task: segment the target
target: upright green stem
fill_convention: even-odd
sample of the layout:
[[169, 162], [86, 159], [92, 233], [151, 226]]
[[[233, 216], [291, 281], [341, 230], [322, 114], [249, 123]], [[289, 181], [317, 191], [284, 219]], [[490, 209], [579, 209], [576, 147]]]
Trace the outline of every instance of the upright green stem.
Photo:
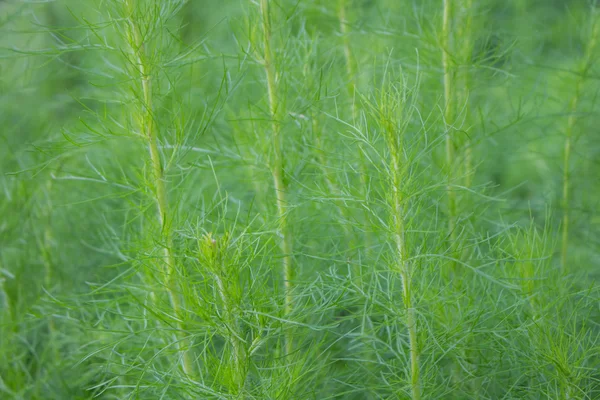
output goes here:
[[600, 24], [597, 19], [597, 11], [592, 10], [592, 26], [591, 37], [587, 44], [581, 67], [575, 89], [575, 92], [570, 104], [569, 114], [565, 134], [565, 139], [563, 157], [563, 179], [562, 198], [561, 205], [563, 210], [561, 252], [561, 266], [564, 271], [566, 269], [568, 250], [569, 228], [569, 204], [570, 200], [569, 195], [571, 182], [570, 181], [570, 160], [573, 143], [573, 132], [577, 117], [576, 116], [577, 109], [586, 79], [587, 72], [591, 65], [592, 56], [600, 36]]
[[[469, 102], [470, 80], [470, 69], [473, 47], [472, 16], [473, 0], [461, 0], [461, 21], [459, 22], [457, 32], [460, 44], [460, 50], [461, 72], [460, 76], [461, 92], [462, 97], [460, 103], [465, 104], [465, 122], [468, 123], [470, 114]], [[469, 187], [472, 185], [473, 173], [473, 152], [471, 138], [467, 135], [464, 149], [465, 187]]]
[[[455, 176], [454, 170], [456, 165], [455, 146], [453, 135], [455, 120], [455, 106], [454, 102], [455, 82], [455, 78], [453, 69], [451, 65], [450, 54], [453, 42], [451, 29], [453, 14], [452, 4], [454, 0], [443, 0], [443, 13], [442, 36], [441, 40], [442, 46], [442, 60], [443, 74], [444, 96], [444, 118], [446, 133], [445, 148], [447, 175], [448, 228], [448, 232], [449, 248], [453, 257], [456, 257], [457, 225], [457, 208], [456, 193], [453, 187]], [[455, 272], [457, 264], [452, 260], [450, 271], [451, 275]]]
[[[462, 258], [466, 254], [460, 254], [458, 250], [457, 220], [458, 216], [456, 191], [452, 187], [457, 177], [455, 172], [460, 169], [457, 163], [458, 159], [462, 159], [464, 164], [465, 186], [470, 187], [472, 176], [472, 152], [470, 139], [466, 138], [465, 146], [459, 147], [459, 157], [456, 153], [457, 141], [453, 136], [458, 115], [457, 105], [461, 102], [466, 105], [468, 101], [469, 79], [467, 66], [470, 61], [472, 49], [471, 36], [472, 36], [471, 27], [472, 22], [471, 15], [472, 0], [443, 0], [442, 45], [442, 56], [444, 95], [444, 119], [446, 126], [446, 139], [445, 143], [446, 163], [448, 178], [447, 190], [448, 210], [448, 229], [449, 247], [452, 257], [450, 274], [457, 275], [457, 263], [453, 258]], [[463, 69], [458, 73], [452, 64], [451, 55], [453, 53]], [[453, 276], [452, 282], [456, 289], [460, 290], [463, 283], [462, 279]], [[454, 6], [458, 4], [462, 7], [460, 15], [465, 18], [457, 22]], [[454, 369], [453, 378], [457, 378], [462, 371], [457, 363]], [[461, 349], [461, 356], [465, 359], [469, 358], [465, 351]], [[469, 115], [467, 106], [465, 118]]]
[[[260, 0], [260, 4], [263, 32], [263, 44], [264, 48], [263, 61], [266, 76], [269, 111], [271, 119], [272, 143], [274, 154], [274, 161], [271, 170], [274, 183], [276, 204], [279, 224], [279, 232], [281, 236], [280, 246], [283, 257], [282, 262], [285, 301], [285, 315], [291, 314], [293, 307], [292, 286], [293, 272], [293, 238], [288, 222], [286, 193], [287, 189], [284, 179], [285, 173], [280, 121], [280, 106], [277, 95], [277, 73], [272, 48], [272, 34], [269, 4], [269, 0]], [[286, 350], [288, 354], [292, 352], [292, 341], [291, 336], [286, 336]]]
[[348, 23], [346, 15], [346, 0], [338, 0], [338, 16], [340, 29], [340, 33], [342, 37], [348, 83], [347, 87], [352, 103], [352, 113], [353, 123], [356, 123], [357, 111], [355, 99], [356, 84], [355, 83], [355, 72], [348, 32]]
[[398, 268], [401, 279], [404, 306], [407, 314], [407, 325], [409, 337], [410, 357], [410, 371], [411, 375], [410, 379], [412, 396], [412, 400], [419, 400], [421, 397], [420, 385], [419, 348], [417, 332], [417, 322], [416, 311], [413, 305], [411, 286], [412, 273], [410, 262], [408, 259], [405, 237], [404, 217], [405, 213], [402, 196], [399, 188], [400, 182], [398, 170], [399, 172], [400, 165], [397, 156], [392, 156], [393, 176], [393, 191], [394, 213], [393, 217], [395, 230], [394, 233], [398, 258]]
[[[338, 0], [337, 7], [337, 12], [339, 21], [340, 33], [342, 37], [345, 62], [346, 66], [347, 82], [347, 88], [348, 94], [351, 100], [351, 105], [352, 123], [356, 125], [358, 117], [358, 109], [356, 101], [356, 71], [350, 44], [350, 39], [348, 33], [348, 23], [346, 11], [348, 0]], [[362, 145], [359, 143], [360, 151], [360, 179], [361, 187], [367, 190], [368, 186], [367, 178], [368, 174], [367, 164], [362, 149]], [[364, 239], [365, 241], [364, 246], [368, 249], [371, 247], [366, 224], [369, 219], [368, 209], [364, 209], [365, 223], [364, 230], [367, 234]]]
[[176, 262], [173, 253], [173, 239], [169, 225], [170, 219], [168, 204], [167, 187], [165, 180], [161, 157], [158, 146], [158, 130], [154, 121], [153, 106], [151, 68], [148, 62], [146, 52], [146, 45], [140, 29], [135, 18], [135, 0], [125, 0], [127, 20], [129, 26], [128, 35], [129, 44], [134, 55], [142, 90], [142, 107], [139, 119], [139, 127], [148, 145], [151, 168], [151, 179], [154, 191], [157, 210], [157, 220], [166, 243], [163, 249], [164, 264], [163, 269], [163, 280], [177, 324], [178, 333], [177, 348], [182, 357], [182, 368], [185, 374], [189, 376], [193, 374], [192, 363], [186, 348], [189, 343], [180, 336], [183, 331], [181, 312], [174, 277], [176, 273]]
[[[383, 122], [387, 144], [390, 151], [391, 163], [391, 183], [393, 208], [392, 215], [394, 230], [393, 234], [397, 253], [397, 262], [396, 267], [401, 279], [403, 304], [406, 311], [407, 325], [409, 339], [410, 363], [410, 381], [412, 400], [421, 400], [419, 355], [419, 346], [417, 332], [417, 316], [413, 301], [411, 285], [412, 277], [412, 267], [408, 253], [405, 235], [406, 229], [405, 224], [406, 208], [402, 188], [404, 174], [400, 171], [406, 170], [401, 158], [403, 153], [401, 133], [392, 120], [395, 116], [396, 110], [392, 109], [386, 109], [387, 114]], [[386, 104], [381, 103], [385, 110]]]
[[453, 90], [454, 92], [454, 78], [450, 63], [451, 29], [452, 7], [452, 0], [444, 0], [443, 5], [442, 47], [443, 83], [444, 81], [444, 118], [446, 125], [446, 137], [445, 146], [446, 160], [448, 171], [448, 186], [447, 184], [448, 198], [449, 224], [448, 228], [451, 241], [454, 242], [456, 238], [456, 194], [452, 188], [453, 170], [455, 159], [454, 142], [453, 144], [452, 132], [454, 113]]

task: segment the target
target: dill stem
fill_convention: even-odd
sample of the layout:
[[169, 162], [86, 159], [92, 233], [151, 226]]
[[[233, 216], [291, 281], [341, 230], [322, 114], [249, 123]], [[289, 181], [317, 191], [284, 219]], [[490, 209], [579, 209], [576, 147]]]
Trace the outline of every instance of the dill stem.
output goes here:
[[[358, 108], [356, 102], [356, 74], [348, 32], [348, 24], [346, 12], [347, 0], [338, 0], [337, 14], [338, 14], [340, 34], [342, 38], [347, 78], [347, 88], [348, 94], [351, 99], [351, 105], [352, 123], [356, 125], [358, 117]], [[359, 144], [360, 164], [360, 181], [361, 187], [367, 190], [368, 186], [368, 180], [367, 182], [368, 172], [366, 162], [362, 149], [362, 144]], [[369, 232], [366, 225], [369, 218], [368, 211], [364, 209], [365, 224], [364, 229], [365, 233]], [[364, 239], [367, 250], [367, 255], [371, 246], [370, 239], [367, 234]]]
[[[473, 50], [473, 19], [472, 14], [473, 0], [462, 0], [462, 12], [464, 19], [460, 22], [458, 32], [461, 45], [461, 60], [462, 66], [461, 81], [463, 98], [461, 100], [465, 107], [465, 120], [468, 124], [470, 113], [469, 103], [470, 89], [470, 74], [471, 54]], [[473, 151], [471, 138], [467, 135], [464, 150], [465, 184], [467, 188], [472, 187], [473, 172]]]
[[410, 377], [412, 397], [413, 400], [419, 400], [421, 396], [419, 382], [420, 369], [419, 366], [419, 356], [417, 330], [416, 311], [413, 305], [411, 286], [411, 267], [407, 255], [405, 236], [404, 216], [405, 212], [401, 193], [399, 189], [400, 182], [399, 171], [400, 166], [396, 148], [392, 156], [393, 177], [392, 193], [394, 208], [394, 213], [393, 217], [394, 225], [394, 236], [398, 260], [398, 268], [401, 280], [403, 303], [407, 313], [407, 325], [409, 337], [410, 357]]
[[454, 192], [451, 188], [452, 172], [452, 165], [454, 162], [454, 146], [450, 129], [452, 126], [452, 119], [454, 116], [454, 108], [452, 92], [454, 84], [452, 74], [450, 67], [450, 29], [451, 7], [451, 0], [444, 0], [444, 12], [442, 30], [442, 64], [444, 72], [444, 120], [446, 124], [446, 161], [448, 169], [448, 207], [450, 215], [449, 228], [450, 233], [454, 236], [454, 230], [456, 215], [456, 200]]
[[451, 9], [451, 0], [444, 0], [443, 5], [442, 50], [443, 77], [444, 89], [444, 118], [446, 125], [446, 129], [445, 152], [448, 171], [448, 182], [447, 186], [448, 198], [449, 226], [448, 225], [450, 240], [454, 243], [456, 236], [456, 195], [452, 188], [453, 172], [453, 165], [455, 160], [454, 144], [452, 139], [451, 130], [453, 124], [454, 112], [453, 95], [454, 85], [449, 56], [450, 46], [451, 41], [450, 22], [452, 10]]
[[[274, 162], [271, 169], [274, 184], [277, 214], [279, 225], [279, 232], [281, 236], [280, 247], [282, 254], [282, 270], [284, 285], [284, 307], [285, 315], [290, 315], [293, 308], [292, 286], [293, 272], [293, 262], [292, 258], [293, 246], [293, 240], [287, 217], [286, 209], [287, 205], [286, 187], [284, 179], [284, 168], [281, 132], [279, 117], [279, 106], [277, 96], [277, 73], [272, 50], [272, 34], [269, 10], [269, 0], [261, 0], [260, 4], [263, 32], [263, 44], [264, 48], [263, 61], [266, 76], [270, 118], [271, 118], [272, 142], [274, 153]], [[292, 350], [292, 339], [288, 334], [285, 339], [286, 352], [290, 354]]]
[[357, 113], [357, 109], [355, 101], [356, 88], [355, 79], [355, 72], [352, 58], [352, 54], [347, 27], [348, 23], [346, 13], [346, 0], [338, 0], [338, 16], [340, 29], [340, 33], [342, 37], [347, 76], [348, 82], [347, 89], [352, 101], [351, 106], [353, 123], [356, 123]]
[[391, 162], [392, 215], [394, 229], [393, 234], [397, 255], [397, 261], [396, 266], [401, 280], [403, 304], [406, 311], [406, 318], [409, 340], [410, 364], [410, 381], [412, 400], [421, 400], [419, 354], [419, 346], [417, 332], [417, 316], [413, 301], [411, 284], [412, 280], [412, 268], [409, 258], [405, 235], [406, 229], [405, 225], [406, 211], [405, 200], [401, 188], [403, 174], [402, 170], [407, 168], [402, 165], [401, 155], [403, 154], [402, 133], [388, 118], [394, 115], [393, 110], [385, 110], [390, 112], [383, 121], [386, 139], [390, 154]]
[[576, 113], [585, 82], [588, 68], [589, 70], [593, 52], [597, 44], [600, 33], [600, 23], [597, 21], [595, 9], [592, 13], [592, 28], [591, 37], [587, 44], [581, 70], [577, 81], [574, 95], [570, 103], [569, 115], [567, 123], [563, 153], [563, 181], [561, 206], [563, 210], [561, 244], [561, 268], [565, 271], [567, 262], [569, 235], [569, 226], [570, 222], [569, 209], [570, 198], [569, 195], [571, 183], [570, 163], [571, 153], [573, 145], [573, 132], [577, 118]]
[[125, 0], [128, 16], [130, 46], [135, 56], [142, 89], [142, 111], [139, 119], [140, 129], [147, 143], [152, 170], [151, 175], [152, 183], [155, 193], [155, 198], [157, 209], [157, 220], [166, 243], [163, 248], [163, 255], [165, 262], [163, 270], [163, 281], [173, 310], [177, 328], [180, 333], [176, 340], [176, 347], [178, 352], [182, 357], [182, 368], [184, 373], [190, 377], [193, 373], [192, 363], [188, 353], [184, 348], [188, 347], [185, 339], [180, 336], [183, 331], [180, 306], [173, 277], [176, 272], [176, 262], [172, 251], [173, 247], [173, 240], [169, 225], [169, 216], [167, 190], [158, 142], [158, 134], [153, 113], [152, 82], [145, 52], [146, 47], [139, 27], [132, 17], [134, 13], [134, 6], [131, 0]]

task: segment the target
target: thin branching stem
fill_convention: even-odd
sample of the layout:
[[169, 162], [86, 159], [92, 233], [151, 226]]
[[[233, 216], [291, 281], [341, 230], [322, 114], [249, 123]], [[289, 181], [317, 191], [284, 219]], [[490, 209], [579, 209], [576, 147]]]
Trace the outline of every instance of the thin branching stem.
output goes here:
[[[154, 191], [156, 206], [156, 218], [165, 242], [163, 249], [164, 264], [163, 269], [163, 280], [177, 324], [178, 331], [183, 333], [183, 327], [181, 323], [181, 310], [177, 293], [175, 277], [176, 273], [176, 262], [173, 252], [173, 239], [170, 227], [171, 218], [168, 205], [167, 189], [161, 157], [158, 144], [158, 137], [159, 133], [155, 122], [153, 110], [153, 100], [151, 70], [146, 52], [146, 44], [140, 28], [135, 17], [135, 6], [133, 0], [125, 0], [128, 28], [128, 40], [132, 51], [134, 55], [142, 90], [141, 98], [142, 104], [141, 114], [139, 118], [140, 129], [147, 143], [151, 167], [151, 181]], [[182, 368], [185, 374], [191, 376], [193, 372], [192, 364], [187, 348], [187, 341], [180, 337], [176, 339], [178, 351], [182, 360]]]
[[346, 12], [347, 4], [347, 0], [338, 0], [337, 12], [339, 21], [340, 31], [342, 38], [346, 69], [348, 83], [347, 85], [347, 89], [350, 96], [352, 112], [352, 119], [353, 123], [356, 123], [357, 113], [357, 109], [355, 99], [356, 90], [355, 75], [355, 71], [351, 47], [350, 44], [350, 38], [348, 32], [348, 24]]
[[[472, 16], [473, 0], [462, 0], [461, 5], [461, 20], [458, 25], [459, 29], [457, 30], [458, 40], [460, 44], [461, 66], [461, 91], [462, 97], [460, 101], [465, 108], [464, 114], [466, 123], [469, 122], [470, 111], [469, 102], [471, 78], [470, 75], [470, 67], [473, 48], [473, 18]], [[474, 173], [473, 168], [473, 156], [472, 141], [470, 136], [466, 136], [464, 147], [464, 184], [466, 188], [471, 188]]]
[[442, 47], [442, 60], [443, 72], [444, 94], [444, 119], [446, 126], [445, 152], [448, 171], [448, 184], [447, 188], [448, 208], [448, 229], [451, 242], [454, 243], [456, 236], [456, 220], [457, 216], [456, 203], [456, 194], [452, 187], [453, 179], [453, 172], [455, 160], [455, 150], [452, 135], [454, 120], [454, 77], [451, 64], [450, 55], [452, 38], [451, 29], [452, 7], [452, 0], [444, 0], [443, 5]]
[[[284, 284], [284, 308], [286, 316], [292, 313], [293, 305], [292, 287], [293, 273], [293, 239], [288, 220], [287, 188], [285, 182], [285, 175], [280, 118], [281, 112], [277, 94], [278, 76], [272, 48], [272, 32], [269, 0], [260, 0], [260, 7], [263, 32], [263, 63], [266, 76], [267, 90], [272, 133], [271, 137], [274, 155], [274, 160], [271, 169], [274, 184], [277, 213], [279, 225], [279, 232], [281, 236], [280, 246], [282, 254], [282, 272]], [[292, 337], [286, 336], [286, 350], [288, 354], [292, 351]]]
[[[351, 108], [352, 124], [356, 125], [358, 122], [358, 115], [359, 111], [356, 99], [357, 87], [357, 73], [350, 41], [350, 37], [348, 29], [349, 23], [347, 17], [347, 12], [348, 0], [338, 0], [337, 7], [337, 14], [339, 22], [340, 33], [342, 39], [345, 63], [346, 66], [347, 92], [351, 102]], [[359, 144], [360, 149], [359, 153], [360, 161], [360, 185], [367, 191], [369, 186], [367, 162], [362, 148], [362, 144]], [[369, 216], [366, 207], [364, 210], [364, 230], [366, 234], [364, 238], [366, 250], [368, 254], [371, 244], [368, 226]]]
[[[399, 99], [390, 99], [388, 94], [383, 93], [381, 104], [381, 123], [385, 132], [385, 136], [391, 159], [390, 171], [392, 207], [393, 235], [396, 249], [396, 268], [401, 280], [403, 304], [406, 312], [406, 320], [409, 338], [410, 366], [410, 383], [412, 399], [417, 400], [421, 399], [419, 353], [419, 344], [417, 328], [417, 316], [412, 291], [412, 265], [408, 252], [406, 237], [406, 200], [404, 196], [407, 167], [407, 163], [403, 156], [405, 152], [403, 140], [405, 125], [398, 126], [393, 120], [398, 112], [398, 105], [404, 108], [406, 100], [406, 93], [402, 92]], [[404, 119], [409, 119], [410, 111], [405, 115], [401, 114]], [[401, 124], [407, 124], [404, 120]]]
[[394, 213], [393, 217], [394, 225], [394, 233], [398, 262], [397, 266], [401, 278], [403, 303], [406, 311], [407, 325], [409, 337], [410, 357], [410, 379], [412, 399], [417, 400], [421, 398], [420, 382], [419, 347], [417, 332], [417, 320], [416, 309], [414, 308], [411, 287], [412, 272], [410, 262], [408, 258], [406, 245], [404, 220], [405, 216], [405, 209], [400, 188], [401, 183], [398, 171], [400, 167], [399, 161], [396, 156], [392, 156], [393, 180], [392, 190], [394, 207]]

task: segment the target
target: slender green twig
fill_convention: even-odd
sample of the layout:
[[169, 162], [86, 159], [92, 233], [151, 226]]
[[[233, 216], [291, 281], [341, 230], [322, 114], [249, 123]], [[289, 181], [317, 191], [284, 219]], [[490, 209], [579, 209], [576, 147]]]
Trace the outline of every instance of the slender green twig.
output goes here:
[[419, 351], [419, 347], [417, 331], [417, 318], [416, 311], [413, 304], [413, 298], [411, 290], [412, 268], [409, 259], [406, 246], [404, 221], [405, 215], [405, 208], [400, 187], [401, 183], [399, 174], [400, 162], [397, 155], [392, 152], [392, 194], [394, 206], [394, 213], [393, 217], [394, 225], [394, 235], [398, 260], [398, 270], [401, 278], [402, 286], [402, 296], [407, 318], [407, 325], [409, 337], [410, 357], [410, 379], [412, 399], [417, 400], [421, 399], [420, 380]]
[[454, 98], [453, 94], [455, 89], [454, 74], [452, 70], [450, 56], [452, 41], [451, 25], [452, 13], [452, 0], [444, 0], [443, 5], [442, 48], [442, 57], [444, 92], [444, 119], [446, 126], [446, 135], [445, 146], [446, 162], [448, 170], [448, 183], [447, 188], [448, 210], [449, 215], [448, 226], [449, 236], [452, 243], [454, 243], [456, 236], [456, 220], [457, 216], [456, 203], [456, 194], [452, 187], [453, 181], [453, 171], [455, 160], [455, 146], [452, 135], [454, 119]]
[[[142, 90], [141, 98], [142, 106], [138, 121], [139, 127], [147, 143], [151, 167], [150, 175], [156, 202], [156, 218], [165, 242], [163, 249], [164, 262], [163, 273], [163, 282], [168, 294], [169, 300], [177, 321], [177, 327], [180, 333], [184, 331], [181, 322], [181, 311], [176, 286], [175, 276], [177, 272], [175, 258], [173, 252], [174, 245], [170, 226], [171, 218], [168, 203], [167, 189], [161, 157], [158, 145], [158, 137], [159, 133], [155, 120], [153, 108], [152, 73], [146, 50], [147, 45], [136, 17], [136, 8], [134, 0], [125, 0], [128, 27], [127, 38], [134, 57]], [[193, 367], [188, 351], [186, 341], [179, 337], [177, 341], [177, 348], [182, 358], [182, 367], [185, 374], [189, 376], [193, 375]]]
[[[401, 281], [403, 305], [406, 312], [406, 317], [409, 340], [410, 356], [410, 382], [412, 399], [417, 400], [421, 399], [419, 353], [419, 343], [417, 329], [417, 316], [412, 291], [412, 282], [413, 266], [410, 260], [406, 239], [406, 213], [405, 185], [407, 166], [407, 161], [404, 156], [405, 152], [403, 140], [404, 132], [407, 122], [413, 109], [403, 114], [407, 95], [406, 88], [401, 88], [402, 92], [391, 95], [384, 88], [379, 106], [380, 120], [384, 133], [391, 160], [390, 167], [390, 180], [392, 207], [393, 234], [395, 245], [397, 261], [395, 265]], [[404, 119], [399, 127], [394, 120], [398, 114]]]
[[[345, 62], [347, 83], [346, 87], [348, 95], [351, 101], [351, 109], [352, 123], [357, 125], [358, 113], [358, 105], [356, 100], [357, 86], [356, 82], [357, 78], [355, 63], [351, 46], [348, 28], [347, 9], [347, 4], [348, 0], [338, 0], [337, 5], [337, 14], [339, 22], [340, 32], [342, 39]], [[362, 150], [359, 152], [360, 162], [360, 181], [361, 187], [367, 191], [369, 186], [368, 181], [368, 172], [367, 163], [364, 156], [364, 152], [362, 148], [362, 144], [358, 143]], [[369, 230], [367, 226], [369, 219], [368, 209], [364, 208], [364, 230], [367, 234], [364, 238], [366, 248], [368, 253], [371, 247], [370, 238], [368, 234]]]
[[[461, 5], [461, 19], [458, 24], [457, 34], [460, 45], [460, 52], [461, 72], [460, 76], [461, 86], [461, 99], [459, 103], [465, 104], [464, 119], [468, 124], [470, 115], [469, 99], [471, 79], [470, 74], [470, 66], [473, 48], [473, 0], [462, 0]], [[474, 173], [473, 168], [473, 156], [472, 141], [471, 137], [467, 135], [464, 146], [464, 184], [467, 188], [471, 187]]]
[[[260, 0], [260, 7], [262, 23], [263, 55], [263, 64], [266, 76], [268, 100], [272, 134], [271, 138], [274, 155], [274, 160], [271, 166], [271, 171], [274, 184], [279, 231], [281, 237], [280, 246], [282, 254], [282, 272], [284, 284], [284, 306], [286, 315], [291, 314], [293, 307], [292, 285], [293, 275], [293, 239], [288, 220], [287, 188], [285, 182], [285, 171], [280, 120], [281, 111], [278, 99], [278, 73], [272, 47], [272, 34], [270, 0]], [[286, 350], [288, 354], [292, 352], [292, 337], [286, 336]]]
[[338, 0], [337, 12], [339, 21], [340, 33], [342, 37], [347, 77], [347, 89], [350, 96], [352, 112], [352, 119], [354, 124], [356, 122], [357, 114], [357, 110], [355, 98], [356, 90], [354, 61], [353, 60], [348, 31], [348, 23], [346, 13], [347, 3], [346, 5], [347, 0]]

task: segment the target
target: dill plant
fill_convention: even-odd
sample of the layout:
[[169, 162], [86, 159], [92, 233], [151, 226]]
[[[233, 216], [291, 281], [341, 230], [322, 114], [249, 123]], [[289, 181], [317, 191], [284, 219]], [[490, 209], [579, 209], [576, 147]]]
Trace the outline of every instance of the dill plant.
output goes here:
[[[153, 71], [160, 59], [155, 59], [163, 49], [158, 48], [158, 52], [152, 50], [152, 33], [167, 19], [177, 12], [182, 3], [166, 3], [158, 7], [152, 4], [135, 3], [131, 1], [124, 1], [122, 15], [125, 19], [127, 26], [124, 33], [124, 38], [130, 49], [130, 54], [126, 61], [134, 68], [131, 72], [132, 77], [138, 76], [133, 91], [137, 97], [138, 107], [134, 115], [139, 133], [144, 139], [149, 152], [150, 164], [149, 181], [156, 204], [156, 215], [159, 231], [162, 235], [164, 263], [163, 268], [163, 284], [167, 291], [170, 303], [176, 320], [181, 320], [180, 307], [176, 284], [177, 262], [173, 254], [174, 246], [171, 232], [173, 220], [170, 209], [168, 195], [168, 189], [164, 170], [165, 166], [159, 149], [160, 131], [155, 119], [155, 109], [153, 95], [154, 82], [157, 72]], [[182, 352], [182, 366], [185, 374], [192, 374], [192, 366], [186, 348]], [[182, 325], [178, 322], [178, 330], [182, 330]], [[150, 25], [148, 21], [156, 26]]]
[[[412, 399], [421, 399], [419, 355], [417, 316], [412, 282], [414, 265], [411, 261], [411, 255], [407, 246], [406, 231], [407, 219], [406, 188], [408, 160], [402, 154], [406, 152], [404, 135], [413, 110], [412, 105], [407, 98], [406, 88], [395, 89], [392, 85], [391, 90], [399, 92], [388, 94], [383, 91], [377, 107], [379, 122], [388, 149], [390, 160], [389, 166], [391, 199], [391, 216], [394, 240], [396, 248], [397, 265], [396, 269], [400, 277], [402, 289], [402, 299], [406, 312], [406, 324], [408, 332], [410, 357], [410, 382]], [[398, 122], [393, 120], [399, 115], [402, 120]]]
[[[458, 80], [461, 87], [459, 96], [458, 105], [463, 107], [464, 120], [463, 125], [468, 129], [468, 124], [471, 123], [471, 109], [469, 100], [472, 80], [471, 74], [472, 66], [474, 35], [473, 19], [476, 12], [476, 8], [471, 0], [465, 0], [459, 4], [459, 8], [456, 23], [457, 27], [456, 38], [459, 48], [457, 52], [457, 57], [460, 63], [460, 69], [458, 73]], [[464, 167], [464, 186], [468, 188], [472, 186], [473, 176], [474, 175], [472, 137], [473, 131], [462, 134], [467, 137], [464, 140], [462, 155]]]
[[[503, 269], [508, 279], [519, 284], [520, 290], [515, 293], [527, 307], [522, 317], [507, 321], [510, 325], [520, 326], [517, 340], [523, 340], [533, 348], [531, 362], [520, 366], [524, 373], [524, 379], [515, 390], [520, 391], [524, 394], [531, 393], [536, 388], [546, 395], [555, 398], [566, 399], [576, 397], [589, 398], [590, 389], [585, 384], [589, 371], [585, 366], [595, 362], [593, 354], [597, 335], [584, 323], [575, 322], [580, 316], [587, 315], [582, 307], [586, 300], [572, 303], [568, 299], [578, 295], [571, 291], [570, 286], [560, 284], [561, 271], [552, 266], [552, 254], [558, 245], [550, 233], [551, 215], [546, 215], [547, 226], [537, 227], [531, 222], [529, 226], [511, 228], [504, 243], [499, 243], [498, 249], [505, 253]], [[516, 343], [511, 351], [517, 350], [516, 355], [521, 351]], [[557, 297], [557, 292], [562, 294]]]
[[[431, 394], [431, 377], [421, 371], [427, 371], [429, 366], [422, 366], [422, 353], [429, 345], [429, 335], [423, 328], [420, 287], [423, 278], [428, 275], [422, 268], [425, 262], [420, 241], [428, 242], [438, 235], [434, 232], [420, 231], [419, 227], [427, 225], [430, 221], [422, 218], [422, 207], [434, 191], [430, 188], [419, 188], [415, 181], [428, 175], [422, 168], [424, 159], [432, 149], [423, 143], [421, 135], [426, 135], [423, 127], [416, 124], [413, 115], [417, 111], [418, 86], [409, 87], [406, 78], [401, 74], [385, 72], [379, 88], [361, 97], [365, 113], [360, 124], [356, 126], [348, 124], [344, 135], [363, 153], [364, 160], [369, 160], [375, 187], [381, 188], [370, 193], [371, 201], [363, 205], [373, 219], [374, 231], [377, 235], [376, 241], [382, 243], [375, 258], [368, 258], [362, 261], [370, 270], [353, 288], [364, 303], [361, 313], [361, 326], [357, 337], [362, 345], [365, 366], [380, 361], [381, 365], [381, 374], [399, 382], [388, 389], [391, 396], [417, 399]], [[366, 393], [383, 383], [375, 381], [362, 384]], [[390, 354], [382, 355], [389, 351], [397, 360], [389, 360]]]
[[[285, 296], [285, 309], [288, 316], [292, 311], [293, 305], [292, 288], [294, 272], [293, 259], [293, 241], [292, 232], [289, 227], [289, 217], [285, 171], [286, 171], [283, 142], [282, 143], [281, 119], [285, 112], [284, 107], [280, 100], [281, 93], [279, 89], [279, 82], [282, 72], [278, 68], [278, 61], [274, 52], [273, 35], [272, 29], [274, 9], [270, 0], [260, 0], [260, 20], [262, 28], [262, 61], [265, 72], [269, 112], [269, 116], [272, 122], [270, 139], [272, 143], [273, 155], [274, 160], [270, 163], [273, 179], [279, 231], [281, 238], [282, 268]], [[289, 336], [286, 340], [286, 349], [289, 354], [292, 350], [292, 340]]]
[[[186, 314], [183, 310], [181, 282], [185, 274], [177, 257], [173, 234], [177, 220], [173, 205], [169, 198], [169, 167], [178, 157], [177, 151], [186, 138], [177, 107], [178, 100], [166, 101], [175, 89], [176, 76], [169, 74], [169, 62], [179, 61], [190, 54], [189, 49], [179, 54], [169, 53], [174, 38], [167, 34], [167, 25], [172, 24], [184, 1], [167, 3], [114, 1], [95, 11], [87, 4], [73, 4], [72, 17], [79, 18], [76, 31], [84, 34], [57, 37], [59, 51], [82, 52], [84, 59], [97, 62], [83, 67], [96, 86], [79, 99], [84, 115], [81, 124], [64, 128], [62, 135], [67, 141], [47, 144], [47, 153], [59, 153], [60, 166], [53, 169], [52, 179], [59, 182], [84, 182], [88, 189], [100, 186], [104, 191], [99, 198], [76, 201], [103, 203], [99, 199], [110, 198], [114, 205], [120, 197], [130, 201], [130, 208], [117, 213], [96, 206], [96, 211], [106, 219], [105, 237], [83, 244], [92, 253], [106, 254], [111, 263], [130, 266], [114, 278], [122, 291], [116, 296], [112, 288], [90, 282], [92, 298], [78, 301], [72, 307], [82, 307], [79, 319], [94, 327], [93, 343], [104, 343], [79, 361], [88, 364], [107, 348], [125, 343], [135, 348], [138, 342], [131, 333], [137, 329], [148, 334], [145, 339], [163, 348], [148, 359], [155, 360], [154, 368], [165, 364], [160, 352], [173, 353], [170, 349], [175, 348], [175, 365], [180, 363], [187, 380], [195, 376], [190, 350], [191, 342], [185, 332]], [[122, 396], [140, 362], [146, 357], [139, 354], [115, 363], [108, 354], [105, 373], [91, 378], [99, 381], [92, 384], [90, 390], [97, 394], [112, 390], [117, 395]], [[121, 235], [116, 232], [113, 217], [115, 213], [124, 225]], [[127, 315], [131, 306], [140, 314], [132, 319]], [[106, 309], [119, 316], [114, 319], [105, 317]], [[109, 329], [109, 319], [115, 323], [120, 318], [124, 321]], [[145, 369], [139, 369], [138, 380], [147, 375]], [[119, 337], [120, 326], [131, 334]], [[139, 230], [131, 229], [133, 221], [139, 221]], [[137, 154], [127, 161], [123, 154]], [[106, 304], [105, 311], [99, 311], [99, 303]], [[144, 352], [146, 345], [141, 342], [140, 353]], [[165, 104], [174, 105], [168, 113]], [[158, 332], [160, 337], [156, 342], [153, 336]], [[142, 390], [153, 390], [150, 384]], [[43, 242], [39, 247], [48, 248]]]
[[445, 151], [446, 165], [448, 177], [448, 234], [451, 245], [459, 255], [459, 248], [460, 232], [465, 229], [460, 222], [464, 219], [462, 211], [468, 208], [469, 201], [468, 196], [462, 195], [461, 187], [469, 189], [473, 178], [473, 151], [471, 137], [473, 131], [467, 132], [471, 123], [469, 101], [470, 93], [473, 50], [473, 21], [474, 5], [470, 0], [457, 2], [449, 1], [443, 1], [441, 37], [443, 81], [443, 115], [446, 133]]
[[[540, 207], [552, 187], [536, 193], [522, 177], [513, 141], [557, 121], [562, 87], [553, 81], [561, 73], [538, 67], [552, 61], [552, 28], [525, 41], [525, 26], [513, 48], [494, 42], [524, 15], [536, 23], [566, 20], [557, 4], [517, 1], [456, 2], [276, 0], [205, 2], [190, 1], [116, 0], [99, 3], [65, 0], [47, 4], [0, 5], [13, 46], [1, 39], [1, 114], [10, 130], [3, 138], [1, 190], [0, 312], [0, 379], [0, 396], [11, 398], [136, 398], [293, 399], [316, 398], [373, 399], [597, 398], [598, 392], [597, 284], [559, 270], [563, 232]], [[594, 41], [587, 41], [567, 122], [570, 137], [591, 125], [579, 116], [591, 90]], [[566, 154], [563, 133], [519, 150], [541, 149], [535, 160], [550, 163], [560, 149], [563, 164], [594, 155], [593, 146]], [[570, 194], [581, 190], [565, 174]], [[43, 88], [37, 96], [22, 89], [30, 86]], [[571, 243], [581, 227], [571, 226]]]

